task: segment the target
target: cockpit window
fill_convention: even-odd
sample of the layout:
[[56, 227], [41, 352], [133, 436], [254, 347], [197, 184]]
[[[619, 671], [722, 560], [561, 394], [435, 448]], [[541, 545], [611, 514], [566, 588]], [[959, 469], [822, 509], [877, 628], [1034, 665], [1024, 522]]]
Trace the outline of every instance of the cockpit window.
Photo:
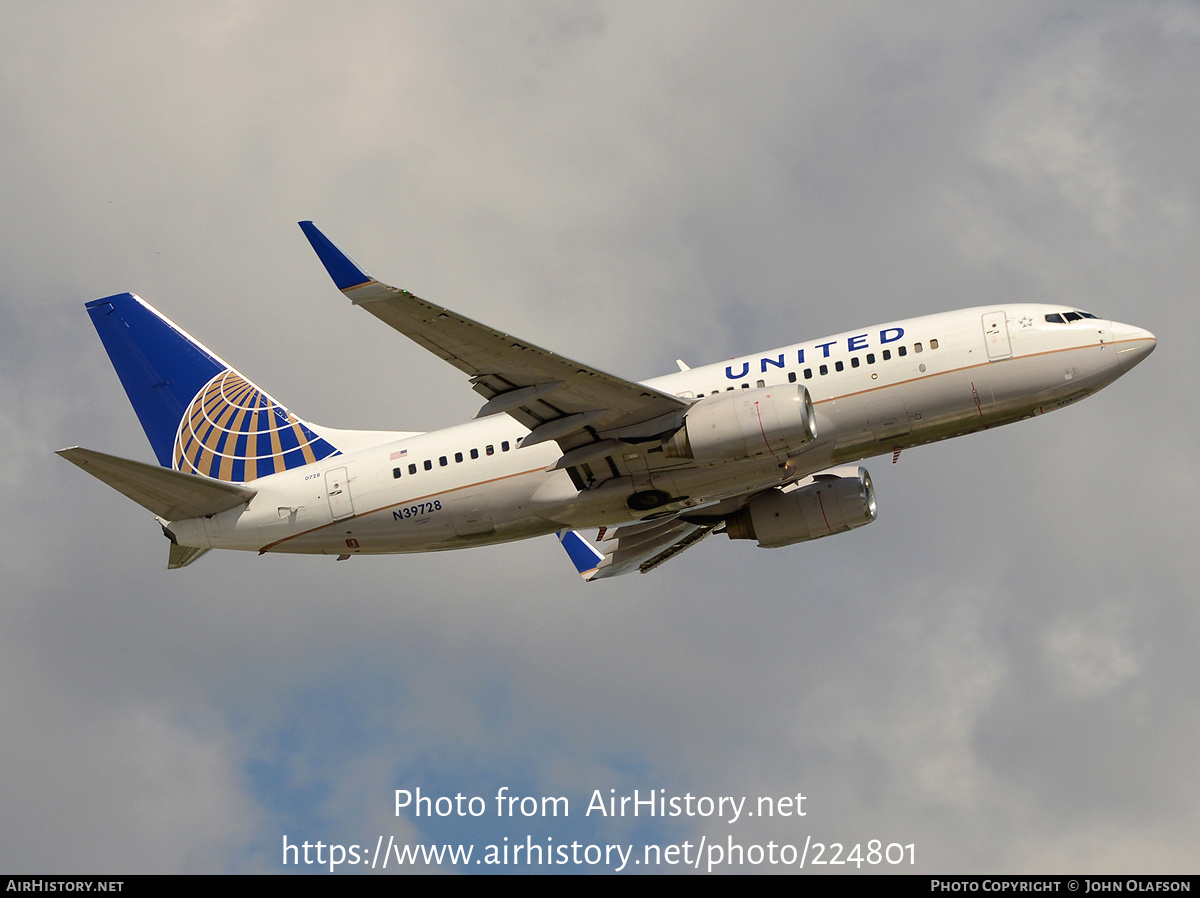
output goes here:
[[1098, 320], [1098, 316], [1087, 312], [1076, 310], [1074, 311], [1066, 311], [1062, 313], [1053, 313], [1045, 315], [1046, 322], [1051, 323], [1072, 323], [1084, 319], [1094, 319]]

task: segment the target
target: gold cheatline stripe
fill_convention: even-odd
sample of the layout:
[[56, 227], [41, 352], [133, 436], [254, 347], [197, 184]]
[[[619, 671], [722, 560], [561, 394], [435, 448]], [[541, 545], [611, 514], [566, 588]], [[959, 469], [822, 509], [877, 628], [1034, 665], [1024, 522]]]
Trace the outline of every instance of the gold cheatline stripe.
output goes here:
[[393, 508], [400, 507], [457, 491], [475, 488], [501, 481], [534, 473], [546, 471], [544, 467], [537, 468], [454, 487], [415, 497], [376, 508], [369, 511], [356, 513], [350, 518], [344, 518], [330, 522], [300, 533], [290, 535], [268, 544], [259, 550], [259, 554], [263, 554], [276, 546], [295, 538], [324, 529], [331, 526], [343, 524], [347, 521], [370, 515]]
[[[300, 533], [294, 534], [268, 544], [259, 550], [260, 555], [287, 541], [351, 520], [452, 492], [476, 488], [487, 484], [546, 470], [540, 467], [538, 468], [447, 489], [355, 514], [352, 518], [343, 518]], [[816, 404], [847, 398], [872, 392], [901, 384], [983, 367], [997, 363], [989, 361], [921, 376], [909, 380], [886, 384], [864, 390], [819, 400]], [[1058, 353], [1093, 348], [1089, 344], [1011, 357], [1012, 359], [1027, 358]], [[1110, 346], [1125, 342], [1145, 342], [1141, 338], [1104, 344]], [[1005, 359], [1000, 362], [1012, 360]]]
[[[826, 402], [853, 397], [888, 388], [932, 378], [1016, 360], [1031, 358], [1065, 352], [1101, 348], [1101, 344], [1061, 348], [1016, 356], [996, 361], [990, 360], [943, 371], [935, 372], [872, 387], [862, 390], [847, 393], [818, 400], [814, 400], [814, 404], [822, 404]], [[1144, 342], [1144, 340], [1133, 339], [1102, 344], [1103, 347], [1114, 346], [1120, 343], [1135, 342]]]

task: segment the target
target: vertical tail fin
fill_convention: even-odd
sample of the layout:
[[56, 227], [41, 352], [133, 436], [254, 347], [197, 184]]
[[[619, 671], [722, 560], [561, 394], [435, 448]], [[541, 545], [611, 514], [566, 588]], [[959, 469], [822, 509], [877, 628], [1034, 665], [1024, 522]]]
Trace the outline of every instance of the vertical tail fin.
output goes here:
[[310, 463], [335, 454], [338, 450], [251, 382], [137, 296], [126, 292], [87, 303], [86, 307], [161, 466], [231, 482], [243, 482]]

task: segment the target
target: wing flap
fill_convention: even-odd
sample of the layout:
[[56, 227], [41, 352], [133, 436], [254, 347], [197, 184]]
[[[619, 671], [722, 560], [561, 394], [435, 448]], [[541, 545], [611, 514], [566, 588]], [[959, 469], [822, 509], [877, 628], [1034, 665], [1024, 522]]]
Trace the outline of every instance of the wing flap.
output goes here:
[[118, 457], [79, 447], [60, 449], [56, 453], [163, 519], [170, 521], [216, 514], [246, 503], [256, 494], [256, 490], [247, 487]]
[[582, 577], [588, 581], [618, 576], [636, 570], [647, 573], [707, 537], [721, 522], [694, 524], [675, 518], [668, 518], [652, 523], [644, 522], [621, 527], [607, 536], [599, 546], [589, 542], [576, 531], [562, 531], [558, 536]]

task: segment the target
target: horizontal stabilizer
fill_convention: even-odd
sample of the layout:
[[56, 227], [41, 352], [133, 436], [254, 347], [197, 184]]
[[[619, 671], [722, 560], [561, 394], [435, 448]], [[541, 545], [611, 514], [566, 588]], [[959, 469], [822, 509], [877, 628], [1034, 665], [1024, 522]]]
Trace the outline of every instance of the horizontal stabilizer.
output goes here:
[[171, 542], [168, 563], [168, 570], [176, 570], [187, 566], [211, 550], [206, 547], [184, 547]]
[[256, 493], [255, 489], [122, 458], [79, 447], [70, 447], [56, 453], [165, 520], [176, 520], [214, 515], [248, 502]]

